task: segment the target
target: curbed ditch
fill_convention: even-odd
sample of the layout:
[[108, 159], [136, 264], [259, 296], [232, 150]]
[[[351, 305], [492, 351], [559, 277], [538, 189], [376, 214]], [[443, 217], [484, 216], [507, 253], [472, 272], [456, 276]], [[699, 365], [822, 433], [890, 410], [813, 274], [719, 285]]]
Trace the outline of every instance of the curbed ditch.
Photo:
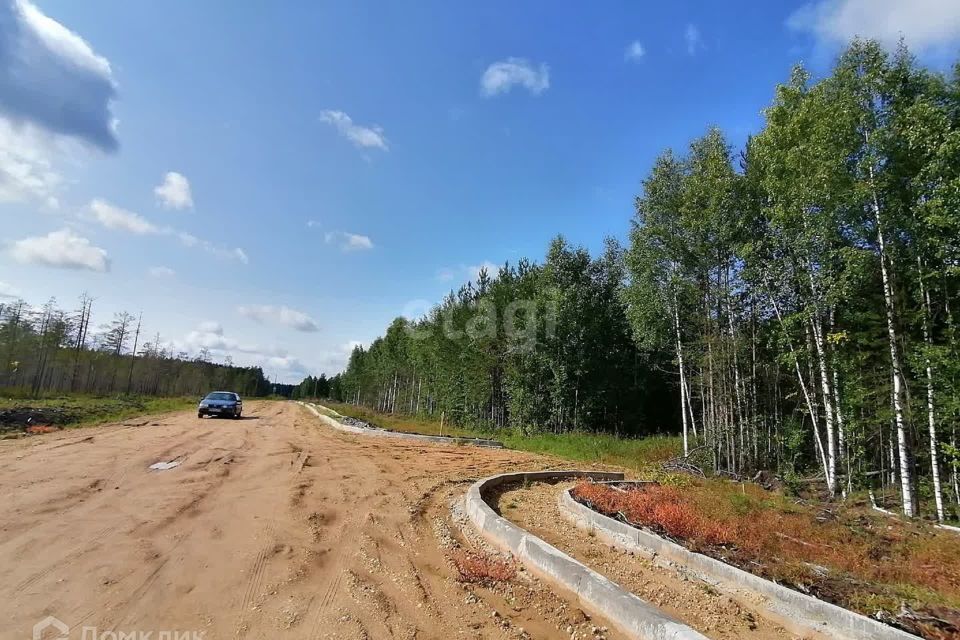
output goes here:
[[769, 619], [798, 634], [808, 634], [850, 640], [916, 640], [916, 636], [849, 610], [788, 588], [713, 558], [691, 551], [680, 545], [648, 531], [604, 515], [577, 501], [571, 494], [570, 488], [559, 493], [558, 502], [560, 513], [571, 523], [621, 550], [644, 556], [702, 582], [736, 600], [747, 604]]
[[500, 474], [479, 480], [468, 489], [464, 499], [464, 507], [469, 519], [485, 539], [493, 545], [512, 554], [531, 571], [552, 582], [571, 594], [586, 608], [606, 618], [631, 638], [647, 640], [706, 640], [705, 636], [554, 547], [499, 515], [485, 500], [485, 493], [504, 484], [576, 478], [591, 478], [595, 480], [623, 480], [624, 474], [617, 472], [567, 471], [543, 471]]

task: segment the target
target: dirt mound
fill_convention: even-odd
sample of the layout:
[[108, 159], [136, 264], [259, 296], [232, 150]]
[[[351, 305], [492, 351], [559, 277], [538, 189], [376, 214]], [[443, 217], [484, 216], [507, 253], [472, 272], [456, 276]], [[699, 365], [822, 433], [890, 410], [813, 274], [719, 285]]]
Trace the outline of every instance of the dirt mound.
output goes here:
[[16, 407], [9, 409], [0, 410], [0, 430], [25, 430], [29, 427], [40, 425], [63, 425], [75, 420], [76, 416], [72, 413], [62, 408], [50, 407], [39, 408], [35, 407]]

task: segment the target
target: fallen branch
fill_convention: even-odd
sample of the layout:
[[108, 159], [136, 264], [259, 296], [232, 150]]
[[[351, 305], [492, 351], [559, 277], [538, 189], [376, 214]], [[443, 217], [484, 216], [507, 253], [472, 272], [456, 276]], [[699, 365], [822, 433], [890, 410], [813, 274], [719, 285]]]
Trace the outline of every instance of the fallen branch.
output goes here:
[[877, 505], [874, 493], [870, 490], [869, 495], [871, 504], [873, 509], [877, 511], [885, 514], [892, 517], [898, 517], [898, 514]]

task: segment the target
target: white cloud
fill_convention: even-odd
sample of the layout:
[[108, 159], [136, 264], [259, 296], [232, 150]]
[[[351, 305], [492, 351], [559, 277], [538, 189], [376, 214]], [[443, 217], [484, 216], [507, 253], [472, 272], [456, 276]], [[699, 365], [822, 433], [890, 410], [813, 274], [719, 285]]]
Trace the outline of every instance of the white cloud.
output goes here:
[[194, 205], [192, 197], [191, 187], [187, 178], [183, 175], [177, 172], [169, 172], [165, 174], [163, 182], [154, 189], [154, 193], [161, 205], [168, 209], [175, 209], [180, 210], [190, 208]]
[[478, 265], [467, 266], [467, 271], [470, 276], [471, 280], [476, 281], [479, 279], [482, 270], [486, 270], [487, 274], [490, 278], [495, 278], [499, 271], [499, 267], [491, 262], [489, 261], [484, 261]]
[[190, 248], [197, 246], [201, 243], [201, 240], [195, 236], [187, 232], [177, 232], [177, 236], [183, 246]]
[[311, 219], [307, 221], [306, 226], [309, 228], [317, 228], [321, 226], [321, 224], [318, 220]]
[[198, 331], [205, 333], [211, 333], [219, 335], [223, 335], [223, 327], [219, 322], [215, 321], [202, 321], [198, 326]]
[[481, 270], [485, 268], [490, 278], [494, 278], [498, 275], [500, 267], [492, 262], [486, 260], [476, 265], [460, 265], [457, 267], [443, 267], [439, 269], [436, 274], [436, 280], [443, 282], [449, 282], [459, 278], [475, 282], [479, 277]]
[[360, 148], [376, 148], [388, 152], [388, 144], [382, 128], [376, 125], [368, 126], [363, 126], [355, 124], [350, 116], [340, 110], [324, 110], [319, 117], [322, 122], [332, 125], [343, 136], [349, 140], [356, 146]]
[[343, 251], [371, 250], [375, 247], [369, 236], [341, 231], [331, 231], [324, 234], [325, 242], [329, 244], [337, 243]]
[[170, 278], [175, 276], [175, 272], [172, 268], [165, 266], [157, 266], [151, 267], [148, 271], [149, 275], [155, 278]]
[[322, 364], [322, 368], [328, 373], [337, 372], [344, 370], [355, 347], [364, 347], [361, 341], [352, 340], [345, 343], [340, 344], [331, 351], [328, 351], [322, 354], [320, 360]]
[[284, 306], [259, 305], [238, 306], [238, 314], [260, 323], [275, 323], [303, 332], [315, 332], [319, 330], [317, 323], [306, 313]]
[[542, 63], [537, 67], [527, 59], [513, 57], [491, 64], [484, 72], [480, 82], [482, 95], [490, 97], [509, 92], [515, 86], [525, 87], [532, 95], [539, 95], [549, 88], [549, 67]]
[[436, 277], [437, 280], [443, 282], [448, 282], [452, 280], [456, 277], [456, 272], [453, 268], [447, 267], [442, 267], [437, 270]]
[[118, 146], [112, 104], [117, 92], [110, 64], [105, 58], [96, 54], [87, 42], [61, 24], [45, 15], [28, 0], [0, 0], [0, 113], [14, 123], [29, 123], [54, 134], [76, 138], [106, 151], [114, 151]]
[[691, 23], [686, 25], [684, 33], [684, 38], [686, 45], [687, 53], [692, 56], [704, 47], [702, 37], [699, 28]]
[[19, 290], [6, 282], [0, 281], [0, 298], [15, 298], [20, 297], [21, 294]]
[[17, 127], [4, 118], [0, 117], [0, 202], [15, 202], [36, 201], [44, 204], [49, 208], [56, 209], [58, 205], [56, 193], [63, 180], [53, 166], [51, 156], [58, 152], [55, 142], [51, 136], [36, 128], [25, 124]]
[[182, 338], [162, 342], [160, 346], [174, 353], [183, 352], [194, 357], [204, 350], [210, 353], [214, 360], [223, 361], [230, 358], [236, 366], [259, 366], [265, 369], [265, 374], [287, 382], [297, 382], [307, 374], [307, 369], [297, 357], [278, 347], [267, 347], [242, 343], [226, 335], [222, 325], [215, 321], [204, 321]]
[[14, 242], [10, 251], [13, 258], [22, 263], [62, 268], [83, 269], [101, 272], [109, 271], [109, 262], [106, 251], [91, 244], [89, 240], [76, 234], [69, 227], [49, 233], [45, 236], [30, 237]]
[[90, 216], [106, 228], [113, 230], [119, 230], [141, 235], [159, 233], [159, 229], [140, 215], [113, 205], [101, 199], [95, 199], [88, 206]]
[[812, 32], [822, 43], [843, 44], [857, 36], [876, 39], [888, 46], [896, 45], [901, 37], [912, 47], [919, 50], [942, 48], [960, 42], [960, 2], [953, 0], [819, 0], [801, 7], [788, 18], [787, 25], [796, 30]]
[[169, 233], [173, 233], [184, 247], [191, 248], [198, 248], [219, 258], [226, 259], [234, 259], [244, 264], [249, 264], [249, 259], [245, 251], [240, 248], [234, 248], [232, 249], [217, 245], [207, 240], [201, 239], [187, 232], [170, 230]]
[[628, 45], [624, 54], [624, 59], [628, 61], [638, 62], [645, 56], [646, 52], [641, 42], [635, 40]]

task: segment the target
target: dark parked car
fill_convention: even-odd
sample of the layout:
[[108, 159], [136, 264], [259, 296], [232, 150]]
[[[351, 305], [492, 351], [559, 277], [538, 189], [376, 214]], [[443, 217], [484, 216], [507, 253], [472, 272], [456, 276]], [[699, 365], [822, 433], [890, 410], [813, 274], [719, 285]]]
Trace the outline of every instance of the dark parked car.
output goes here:
[[241, 418], [242, 410], [242, 401], [239, 395], [232, 392], [216, 391], [210, 393], [200, 401], [198, 408], [198, 417], [202, 419], [205, 415], [231, 417], [237, 419]]

